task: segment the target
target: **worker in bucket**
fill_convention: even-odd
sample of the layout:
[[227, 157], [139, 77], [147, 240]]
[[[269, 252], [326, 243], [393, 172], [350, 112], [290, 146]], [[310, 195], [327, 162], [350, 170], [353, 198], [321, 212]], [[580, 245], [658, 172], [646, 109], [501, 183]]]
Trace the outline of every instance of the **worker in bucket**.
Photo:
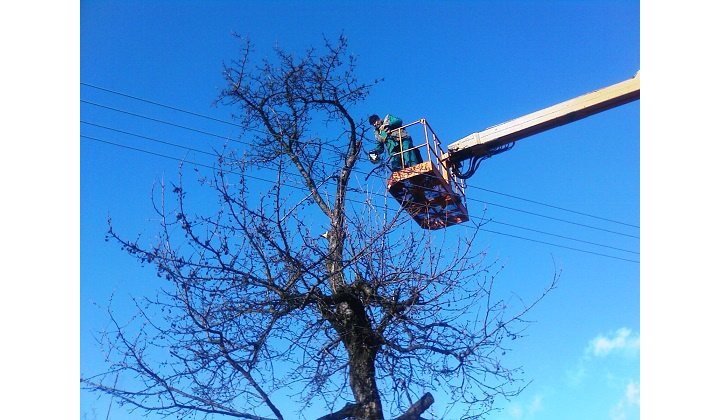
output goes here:
[[418, 164], [422, 162], [422, 158], [418, 149], [408, 150], [413, 148], [412, 138], [405, 129], [399, 129], [402, 125], [402, 120], [389, 114], [383, 120], [377, 115], [372, 115], [368, 118], [370, 123], [374, 128], [374, 133], [377, 144], [375, 148], [368, 153], [371, 162], [376, 163], [381, 162], [379, 157], [386, 149], [390, 157], [390, 167], [393, 172]]

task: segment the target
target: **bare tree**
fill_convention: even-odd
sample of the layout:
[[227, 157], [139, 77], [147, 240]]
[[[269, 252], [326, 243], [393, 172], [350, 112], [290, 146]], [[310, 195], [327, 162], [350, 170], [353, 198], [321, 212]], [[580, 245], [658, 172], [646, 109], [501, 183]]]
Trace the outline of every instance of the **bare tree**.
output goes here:
[[[217, 102], [239, 109], [238, 119], [254, 145], [241, 152], [221, 152], [216, 169], [209, 177], [200, 176], [201, 184], [217, 194], [218, 207], [212, 215], [195, 214], [181, 176], [175, 185], [160, 184], [154, 202], [160, 222], [158, 235], [147, 245], [121, 237], [110, 224], [109, 236], [141, 262], [152, 264], [167, 286], [153, 299], [137, 300], [138, 316], [129, 323], [121, 323], [108, 308], [112, 326], [99, 337], [108, 360], [108, 371], [80, 379], [86, 388], [106, 393], [135, 409], [185, 417], [193, 413], [252, 419], [302, 418], [309, 407], [323, 407], [328, 414], [321, 419], [421, 419], [434, 402], [432, 392], [440, 392], [465, 409], [467, 418], [480, 417], [493, 409], [494, 398], [515, 396], [523, 388], [516, 371], [501, 364], [507, 341], [522, 334], [525, 313], [554, 286], [555, 282], [535, 300], [508, 315], [508, 302], [492, 297], [498, 266], [484, 261], [485, 251], [472, 247], [477, 228], [451, 243], [443, 232], [430, 232], [411, 225], [402, 211], [393, 211], [364, 199], [373, 193], [351, 185], [367, 130], [363, 117], [356, 121], [351, 109], [366, 97], [372, 84], [359, 83], [354, 76], [355, 63], [343, 36], [335, 43], [327, 41], [321, 53], [312, 48], [299, 58], [276, 49], [276, 58], [251, 67], [251, 44], [244, 42], [239, 61], [233, 61], [223, 70], [227, 85]], [[248, 178], [260, 170], [275, 172], [275, 183], [262, 193], [252, 188]], [[326, 234], [318, 235], [319, 224], [328, 228]], [[284, 401], [293, 398], [292, 409]]]

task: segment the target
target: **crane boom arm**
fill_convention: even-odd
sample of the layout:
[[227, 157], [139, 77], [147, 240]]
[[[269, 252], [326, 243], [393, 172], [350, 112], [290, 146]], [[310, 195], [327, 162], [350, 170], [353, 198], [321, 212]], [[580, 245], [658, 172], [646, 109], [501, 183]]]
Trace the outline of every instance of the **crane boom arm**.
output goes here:
[[517, 140], [525, 138], [556, 127], [561, 126], [636, 100], [640, 99], [640, 72], [638, 71], [633, 78], [586, 94], [581, 96], [509, 121], [486, 129], [481, 132], [474, 133], [448, 145], [448, 153], [445, 157], [451, 163], [458, 163], [466, 159], [488, 157], [494, 154], [503, 147]]

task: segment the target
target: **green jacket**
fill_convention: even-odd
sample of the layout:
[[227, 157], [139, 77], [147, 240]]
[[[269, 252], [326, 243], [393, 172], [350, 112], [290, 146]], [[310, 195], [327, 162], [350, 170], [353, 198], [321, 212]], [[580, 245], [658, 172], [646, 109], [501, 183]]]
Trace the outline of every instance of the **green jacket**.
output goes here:
[[[402, 150], [413, 148], [412, 139], [405, 129], [397, 129], [403, 125], [400, 119], [389, 114], [384, 118], [380, 127], [374, 129], [374, 133], [377, 144], [371, 152], [381, 155], [386, 149], [390, 157], [390, 165], [392, 170], [396, 171], [403, 168], [403, 159], [405, 164], [405, 168], [423, 162], [418, 149], [403, 154], [402, 160], [399, 153], [402, 145]], [[391, 156], [396, 153], [396, 156]]]

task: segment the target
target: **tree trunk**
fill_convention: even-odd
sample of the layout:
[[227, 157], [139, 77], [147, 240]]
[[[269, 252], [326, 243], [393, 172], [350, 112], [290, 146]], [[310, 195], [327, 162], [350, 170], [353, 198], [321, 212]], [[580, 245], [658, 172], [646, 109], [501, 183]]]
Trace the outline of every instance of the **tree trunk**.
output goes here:
[[365, 343], [355, 341], [348, 350], [350, 358], [349, 365], [349, 379], [350, 385], [358, 405], [358, 410], [354, 414], [357, 418], [383, 420], [383, 416], [380, 396], [375, 379], [375, 358], [377, 351], [374, 349], [368, 349]]
[[381, 400], [376, 381], [375, 361], [382, 342], [373, 328], [364, 306], [353, 286], [345, 286], [342, 290], [338, 290], [334, 296], [336, 303], [335, 311], [329, 319], [341, 338], [348, 354], [349, 366], [349, 383], [355, 399], [355, 406], [352, 410], [352, 417], [361, 419], [380, 420], [384, 419]]

